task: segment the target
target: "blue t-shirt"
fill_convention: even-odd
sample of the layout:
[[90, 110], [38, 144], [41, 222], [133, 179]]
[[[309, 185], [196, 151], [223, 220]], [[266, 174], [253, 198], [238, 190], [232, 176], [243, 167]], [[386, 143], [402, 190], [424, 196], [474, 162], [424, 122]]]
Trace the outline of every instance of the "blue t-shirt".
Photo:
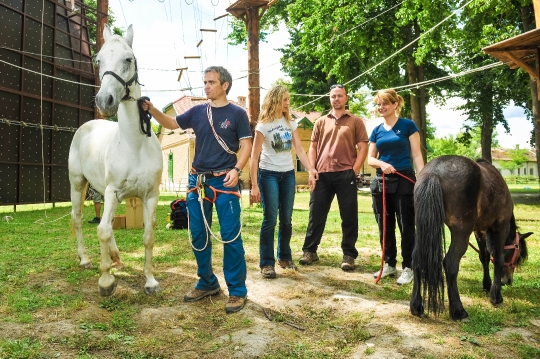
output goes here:
[[[199, 172], [220, 170], [234, 167], [237, 162], [237, 158], [235, 154], [230, 154], [226, 152], [216, 139], [210, 125], [207, 113], [207, 108], [210, 104], [202, 104], [193, 107], [184, 113], [176, 117], [176, 121], [180, 128], [185, 129], [192, 128], [196, 136], [196, 143], [195, 154], [192, 166]], [[223, 140], [231, 151], [237, 152], [239, 150], [240, 140], [246, 138], [252, 138], [248, 117], [246, 111], [240, 107], [230, 103], [222, 107], [211, 107], [214, 128], [216, 132]]]
[[412, 169], [411, 152], [409, 137], [414, 133], [419, 131], [415, 123], [411, 120], [402, 118], [398, 118], [398, 120], [390, 130], [386, 130], [383, 123], [374, 128], [369, 139], [370, 142], [375, 144], [379, 155], [378, 159], [391, 165], [398, 171], [400, 171]]

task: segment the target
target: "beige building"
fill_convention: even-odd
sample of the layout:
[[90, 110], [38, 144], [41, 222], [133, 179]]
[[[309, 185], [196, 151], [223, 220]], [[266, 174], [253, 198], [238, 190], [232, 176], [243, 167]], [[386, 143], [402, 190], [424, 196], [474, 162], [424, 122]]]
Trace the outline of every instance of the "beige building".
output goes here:
[[492, 163], [500, 172], [504, 176], [516, 175], [517, 176], [538, 176], [537, 161], [536, 155], [534, 150], [527, 150], [526, 156], [528, 160], [519, 167], [514, 170], [512, 174], [508, 169], [502, 169], [501, 163], [505, 161], [512, 161], [512, 159], [509, 150], [505, 149], [497, 148], [491, 149], [492, 159]]

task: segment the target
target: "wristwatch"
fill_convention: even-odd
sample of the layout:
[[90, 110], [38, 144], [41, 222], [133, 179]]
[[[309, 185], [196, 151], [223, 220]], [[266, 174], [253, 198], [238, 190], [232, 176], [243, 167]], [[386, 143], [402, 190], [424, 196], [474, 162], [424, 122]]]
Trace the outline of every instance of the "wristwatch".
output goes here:
[[238, 175], [241, 175], [242, 171], [237, 167], [232, 168], [238, 172]]

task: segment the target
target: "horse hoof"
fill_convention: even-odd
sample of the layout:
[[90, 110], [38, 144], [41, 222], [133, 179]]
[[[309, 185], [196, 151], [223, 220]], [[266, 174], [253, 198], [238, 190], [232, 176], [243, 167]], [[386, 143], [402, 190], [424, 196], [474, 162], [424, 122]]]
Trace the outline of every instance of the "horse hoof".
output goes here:
[[93, 266], [91, 262], [86, 262], [88, 263], [82, 263], [80, 264], [80, 268], [87, 270], [92, 269], [93, 269]]
[[161, 290], [160, 286], [158, 285], [157, 285], [153, 287], [145, 287], [144, 289], [146, 294], [149, 295], [154, 295], [160, 292]]
[[116, 281], [108, 288], [103, 288], [100, 286], [98, 286], [100, 295], [106, 297], [113, 295], [117, 287], [117, 283]]
[[116, 269], [118, 271], [119, 271], [125, 268], [124, 264], [120, 261], [112, 263], [112, 267]]
[[418, 317], [422, 318], [425, 317], [424, 313], [424, 309], [423, 305], [415, 306], [416, 305], [411, 305], [410, 308], [411, 314]]
[[467, 323], [471, 321], [470, 320], [469, 317], [464, 317], [466, 318], [462, 318], [460, 321], [463, 323]]

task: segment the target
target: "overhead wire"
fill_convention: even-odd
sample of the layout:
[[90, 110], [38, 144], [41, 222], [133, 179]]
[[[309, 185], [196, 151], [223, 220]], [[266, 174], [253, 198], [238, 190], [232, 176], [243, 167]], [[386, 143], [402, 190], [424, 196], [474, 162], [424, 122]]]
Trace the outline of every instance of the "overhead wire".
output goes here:
[[[196, 23], [199, 22], [199, 28], [200, 30], [203, 26], [202, 13], [202, 9], [199, 9], [199, 5], [197, 0], [193, 0], [193, 6], [194, 18]], [[201, 70], [202, 72], [204, 68], [205, 67], [203, 63], [203, 48], [202, 46], [197, 48], [200, 57], [199, 62]], [[196, 32], [196, 36], [197, 42], [198, 42], [203, 39], [203, 34], [199, 31], [200, 32], [194, 31]], [[206, 64], [208, 61], [206, 57], [206, 53], [204, 53], [204, 59], [206, 60]], [[201, 91], [201, 97], [203, 93]], [[200, 39], [199, 37], [200, 34]]]
[[43, 1], [42, 6], [42, 11], [40, 35], [41, 36], [40, 51], [40, 107], [40, 124], [41, 146], [42, 172], [43, 196], [43, 202], [45, 213], [45, 217], [47, 216], [46, 209], [46, 189], [45, 172], [44, 149], [44, 143], [43, 120], [43, 55], [44, 27], [44, 21], [45, 5], [45, 1]]
[[[470, 0], [459, 8], [453, 11], [450, 15], [446, 17], [438, 23], [398, 50], [383, 60], [373, 66], [359, 75], [344, 83], [343, 85], [347, 85], [361, 77], [366, 74], [369, 73], [389, 60], [397, 55], [402, 52], [410, 46], [429, 34], [449, 19], [455, 15], [464, 8], [475, 0]], [[306, 106], [317, 101], [328, 94], [326, 94], [295, 108], [296, 110]]]
[[128, 24], [126, 19], [125, 14], [122, 3], [122, 0], [118, 0], [119, 2], [120, 7], [121, 9], [125, 24], [127, 30], [128, 27]]
[[[189, 75], [186, 71], [185, 81], [184, 79], [184, 81], [188, 87], [189, 88], [193, 87], [192, 86], [190, 82]], [[180, 15], [182, 25], [184, 22], [183, 18], [182, 3], [183, 2], [179, 1]], [[183, 46], [184, 50], [186, 47], [185, 36], [185, 32], [183, 26], [182, 28], [182, 32]], [[189, 90], [192, 96], [193, 94], [194, 93], [190, 90]], [[186, 66], [187, 68], [187, 64], [186, 62]]]
[[384, 11], [369, 19], [356, 26], [341, 33], [321, 43], [320, 45], [330, 42], [333, 42], [335, 39], [340, 37], [354, 30], [359, 27], [364, 25], [379, 17], [400, 5], [404, 3], [405, 1], [405, 0], [401, 2]]
[[53, 59], [57, 59], [69, 61], [85, 63], [90, 63], [93, 61], [91, 60], [78, 60], [60, 57], [47, 55], [20, 50], [8, 47], [4, 45], [0, 45], [0, 49], [1, 48], [13, 51], [18, 53], [25, 54], [34, 55], [38, 57], [43, 57]]

